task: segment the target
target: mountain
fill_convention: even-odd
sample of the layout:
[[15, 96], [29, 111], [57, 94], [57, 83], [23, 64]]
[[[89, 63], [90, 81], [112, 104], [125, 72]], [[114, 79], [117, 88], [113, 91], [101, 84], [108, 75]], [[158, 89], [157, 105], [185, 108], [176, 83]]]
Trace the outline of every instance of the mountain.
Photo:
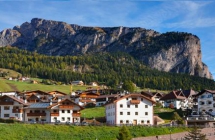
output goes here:
[[88, 27], [56, 21], [34, 18], [30, 23], [26, 22], [20, 26], [16, 26], [12, 29], [6, 29], [0, 32], [0, 47], [13, 46], [23, 49], [43, 54], [56, 56], [94, 54], [101, 52], [124, 52], [129, 54], [151, 68], [157, 69], [162, 71], [180, 73], [185, 73], [211, 79], [213, 78], [207, 67], [202, 61], [201, 47], [199, 38], [196, 36], [188, 33], [178, 32], [169, 32], [162, 34], [155, 31], [137, 27], [136, 28], [122, 27]]

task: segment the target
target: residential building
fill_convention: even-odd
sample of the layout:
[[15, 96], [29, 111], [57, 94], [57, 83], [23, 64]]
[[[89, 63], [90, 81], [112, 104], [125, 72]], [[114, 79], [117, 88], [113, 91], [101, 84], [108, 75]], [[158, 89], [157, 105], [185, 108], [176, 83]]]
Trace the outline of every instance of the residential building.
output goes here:
[[130, 94], [123, 96], [119, 97], [115, 100], [105, 105], [106, 120], [107, 124], [112, 125], [124, 124], [141, 125], [152, 125], [154, 124], [153, 113], [153, 104], [156, 102], [149, 98], [140, 94], [136, 94], [138, 93], [134, 94]]
[[34, 121], [38, 122], [42, 122], [51, 123], [57, 121], [74, 123], [72, 122], [80, 122], [80, 112], [83, 108], [71, 100], [70, 97], [61, 92], [54, 91], [47, 93], [42, 91], [36, 90], [38, 91], [33, 91], [25, 92], [9, 96], [10, 95], [5, 95], [1, 97], [0, 98], [0, 118], [7, 119], [15, 118], [15, 119], [26, 122]]
[[116, 100], [118, 96], [121, 96], [118, 94], [114, 94], [110, 95], [101, 95], [96, 98], [96, 106], [102, 106], [111, 101]]
[[202, 91], [195, 95], [194, 95], [195, 97], [194, 102], [195, 102], [193, 106], [191, 115], [187, 116], [186, 120], [187, 122], [187, 124], [192, 124], [209, 125], [214, 126], [215, 120], [215, 90], [202, 90]]
[[183, 106], [186, 106], [187, 102], [188, 103], [186, 99], [187, 99], [186, 97], [181, 90], [177, 90], [179, 91], [172, 91], [169, 93], [160, 98], [161, 101], [162, 99], [163, 103], [163, 107], [169, 107], [179, 109]]

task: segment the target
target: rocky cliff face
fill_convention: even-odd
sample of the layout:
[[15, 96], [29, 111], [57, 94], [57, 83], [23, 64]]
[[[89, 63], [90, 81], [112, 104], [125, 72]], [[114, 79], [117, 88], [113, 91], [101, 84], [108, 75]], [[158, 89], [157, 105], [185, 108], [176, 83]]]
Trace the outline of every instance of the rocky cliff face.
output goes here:
[[[114, 52], [119, 51], [128, 53], [140, 60], [152, 68], [155, 68], [159, 70], [180, 73], [187, 73], [191, 75], [196, 75], [212, 79], [212, 77], [206, 65], [201, 62], [201, 54], [200, 41], [197, 37], [190, 34], [172, 33], [172, 35], [161, 34], [155, 31], [142, 28], [114, 27], [110, 28], [92, 27], [87, 27], [75, 25], [71, 25], [64, 22], [60, 22], [35, 18], [29, 23], [27, 21], [20, 26], [16, 26], [12, 29], [7, 29], [0, 32], [0, 47], [9, 46], [15, 46], [21, 49], [24, 49], [48, 55], [68, 55], [91, 54], [98, 52]], [[174, 37], [174, 39], [170, 38]]]

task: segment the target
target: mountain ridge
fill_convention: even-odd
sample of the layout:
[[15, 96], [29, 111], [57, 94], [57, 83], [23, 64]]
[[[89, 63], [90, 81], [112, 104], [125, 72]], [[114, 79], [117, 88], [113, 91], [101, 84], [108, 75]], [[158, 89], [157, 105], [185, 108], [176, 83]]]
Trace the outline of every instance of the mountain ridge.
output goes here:
[[98, 52], [126, 52], [142, 62], [148, 66], [162, 71], [180, 73], [187, 73], [189, 74], [212, 79], [212, 76], [206, 65], [202, 62], [202, 58], [200, 40], [197, 36], [187, 33], [175, 32], [159, 33], [153, 30], [137, 27], [132, 28], [130, 27], [93, 27], [81, 26], [74, 24], [69, 24], [62, 22], [37, 18], [33, 18], [30, 23], [26, 22], [20, 26], [16, 26], [12, 29], [6, 29], [0, 32], [0, 47], [9, 46], [15, 46], [19, 48], [37, 52], [43, 54], [56, 56], [73, 55], [95, 54]]

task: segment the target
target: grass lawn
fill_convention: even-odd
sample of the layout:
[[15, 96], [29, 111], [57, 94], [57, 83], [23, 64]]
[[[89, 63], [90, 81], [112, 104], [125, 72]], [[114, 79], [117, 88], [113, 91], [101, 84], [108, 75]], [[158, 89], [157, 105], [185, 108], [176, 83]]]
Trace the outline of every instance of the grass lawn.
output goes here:
[[[0, 124], [0, 131], [2, 135], [1, 135], [0, 139], [5, 140], [18, 140], [16, 139], [25, 140], [40, 140], [38, 139], [45, 140], [96, 140], [94, 139], [103, 140], [116, 140], [120, 127], [110, 126], [77, 126], [59, 125], [43, 124], [45, 125], [37, 124], [20, 124], [16, 123], [14, 124]], [[127, 128], [129, 129], [132, 136], [133, 137], [154, 136], [156, 135], [169, 134], [169, 128], [163, 127], [151, 127], [135, 126], [131, 126]], [[175, 127], [171, 127], [172, 134], [173, 133], [185, 131], [186, 131], [186, 128]]]
[[85, 108], [85, 109], [81, 111], [81, 116], [82, 118], [86, 118], [90, 119], [96, 117], [94, 118], [101, 117], [105, 117], [105, 107], [95, 107], [93, 108]]
[[[1, 83], [0, 84], [0, 91], [20, 91], [29, 90], [27, 91], [34, 90], [38, 90], [47, 91], [45, 92], [56, 90], [66, 93], [70, 93], [70, 85], [50, 85], [38, 84], [34, 84], [27, 82], [22, 82], [6, 80], [2, 78], [0, 78]], [[74, 85], [73, 88], [74, 92], [76, 90], [85, 90], [87, 89], [85, 88], [89, 86], [85, 86]], [[39, 81], [41, 81], [41, 79], [36, 79]]]

